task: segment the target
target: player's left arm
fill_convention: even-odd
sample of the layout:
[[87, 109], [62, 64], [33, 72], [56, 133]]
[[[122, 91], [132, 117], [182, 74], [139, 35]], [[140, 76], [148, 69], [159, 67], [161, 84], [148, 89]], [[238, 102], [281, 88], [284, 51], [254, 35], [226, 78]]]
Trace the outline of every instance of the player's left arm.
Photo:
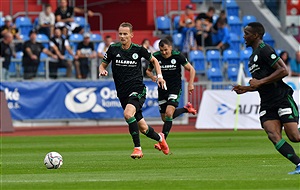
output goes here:
[[184, 65], [185, 70], [189, 71], [189, 75], [190, 75], [188, 84], [188, 88], [189, 94], [193, 94], [192, 93], [194, 90], [194, 86], [193, 82], [194, 84], [195, 74], [195, 70], [193, 66], [188, 62], [188, 63]]
[[257, 88], [263, 85], [272, 83], [277, 81], [287, 76], [288, 76], [288, 70], [286, 65], [282, 60], [280, 57], [272, 66], [275, 70], [272, 74], [259, 80], [254, 78], [249, 81], [251, 87], [256, 88]]

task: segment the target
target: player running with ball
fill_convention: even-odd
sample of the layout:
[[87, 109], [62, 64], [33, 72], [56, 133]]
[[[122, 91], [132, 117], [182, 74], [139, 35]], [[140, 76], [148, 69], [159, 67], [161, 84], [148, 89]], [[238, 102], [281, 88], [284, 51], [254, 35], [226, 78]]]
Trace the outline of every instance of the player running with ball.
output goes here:
[[160, 66], [156, 58], [151, 55], [145, 48], [139, 45], [132, 43], [133, 34], [132, 27], [130, 23], [125, 22], [120, 25], [118, 30], [120, 42], [115, 44], [110, 45], [99, 68], [99, 76], [107, 76], [108, 72], [106, 69], [110, 61], [112, 65], [112, 71], [118, 97], [124, 110], [124, 117], [129, 126], [129, 131], [132, 137], [134, 145], [134, 150], [131, 156], [134, 159], [143, 157], [143, 155], [140, 143], [139, 130], [148, 137], [157, 141], [161, 147], [163, 152], [166, 156], [169, 152], [169, 148], [167, 144], [163, 133], [157, 134], [152, 127], [148, 126], [142, 114], [142, 107], [146, 98], [146, 87], [143, 82], [143, 78], [141, 66], [141, 58], [143, 57], [151, 62], [154, 66], [157, 72], [157, 83], [160, 89], [165, 85], [165, 81], [162, 75]]
[[[192, 113], [194, 116], [197, 112], [193, 107], [191, 103], [187, 103], [183, 108], [178, 108], [177, 109], [181, 94], [181, 66], [183, 66], [186, 70], [190, 72], [190, 77], [188, 87], [189, 94], [193, 93], [194, 87], [193, 83], [195, 76], [195, 70], [193, 67], [182, 54], [178, 51], [173, 50], [171, 42], [167, 39], [162, 39], [159, 43], [159, 47], [160, 51], [153, 53], [154, 57], [156, 57], [160, 64], [162, 73], [166, 81], [167, 89], [158, 88], [158, 97], [159, 107], [162, 119], [164, 123], [162, 131], [166, 139], [172, 127], [172, 123], [173, 119], [177, 117], [183, 113]], [[150, 64], [146, 72], [153, 82], [157, 80], [157, 76], [154, 76], [153, 73], [154, 65]], [[159, 143], [154, 145], [155, 148], [159, 150], [163, 150]]]

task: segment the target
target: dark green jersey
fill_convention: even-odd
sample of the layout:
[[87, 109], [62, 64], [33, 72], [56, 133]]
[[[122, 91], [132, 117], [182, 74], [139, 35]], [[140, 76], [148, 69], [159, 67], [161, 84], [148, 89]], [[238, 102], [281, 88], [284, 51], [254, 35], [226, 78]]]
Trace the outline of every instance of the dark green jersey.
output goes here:
[[132, 92], [136, 92], [141, 93], [144, 88], [143, 78], [141, 66], [141, 58], [143, 57], [147, 60], [151, 61], [152, 55], [145, 48], [139, 45], [132, 43], [129, 49], [125, 50], [121, 48], [122, 44], [121, 43], [111, 44], [104, 57], [103, 62], [109, 64], [111, 61], [112, 65], [112, 71], [118, 97], [128, 97]]
[[[261, 43], [257, 49], [255, 49], [249, 59], [248, 67], [253, 79], [254, 78], [257, 79], [261, 79], [266, 77], [272, 74], [275, 70], [272, 66], [281, 58], [276, 55], [276, 54], [273, 48], [265, 43]], [[262, 86], [257, 89], [259, 93], [261, 100], [261, 107], [267, 108], [271, 107], [281, 100], [281, 99], [286, 97], [288, 93], [289, 94], [293, 94], [293, 90], [285, 83], [281, 80], [278, 80], [278, 81], [268, 84]]]
[[[178, 51], [172, 50], [171, 55], [168, 59], [167, 57], [167, 59], [162, 56], [161, 52], [155, 52], [153, 55], [158, 61], [161, 67], [162, 74], [165, 81], [166, 81], [167, 87], [168, 89], [177, 88], [181, 88], [181, 66], [185, 66], [188, 62], [184, 55], [183, 55]], [[153, 69], [155, 67], [151, 64], [149, 64], [149, 68]]]

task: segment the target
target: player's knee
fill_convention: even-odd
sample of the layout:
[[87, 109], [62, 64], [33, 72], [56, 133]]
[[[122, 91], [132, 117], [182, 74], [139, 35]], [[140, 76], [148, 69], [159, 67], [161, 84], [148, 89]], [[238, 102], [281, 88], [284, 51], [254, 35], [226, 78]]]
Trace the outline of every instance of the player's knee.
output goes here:
[[124, 111], [123, 115], [124, 115], [125, 120], [127, 120], [131, 118], [132, 116], [133, 118], [133, 114], [129, 112], [125, 111]]

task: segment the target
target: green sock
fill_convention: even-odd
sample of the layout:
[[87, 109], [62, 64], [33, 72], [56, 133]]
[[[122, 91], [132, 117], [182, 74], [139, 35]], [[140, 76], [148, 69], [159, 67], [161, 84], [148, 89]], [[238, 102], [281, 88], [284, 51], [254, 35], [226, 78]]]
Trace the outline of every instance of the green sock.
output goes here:
[[171, 117], [165, 117], [165, 122], [164, 123], [162, 132], [164, 133], [165, 137], [166, 140], [167, 138], [167, 137], [172, 127], [172, 122], [173, 118]]
[[296, 154], [292, 146], [289, 144], [283, 139], [281, 139], [275, 146], [275, 147], [277, 150], [278, 151], [285, 157], [290, 160], [290, 161], [296, 165], [298, 165], [300, 163], [300, 159]]

